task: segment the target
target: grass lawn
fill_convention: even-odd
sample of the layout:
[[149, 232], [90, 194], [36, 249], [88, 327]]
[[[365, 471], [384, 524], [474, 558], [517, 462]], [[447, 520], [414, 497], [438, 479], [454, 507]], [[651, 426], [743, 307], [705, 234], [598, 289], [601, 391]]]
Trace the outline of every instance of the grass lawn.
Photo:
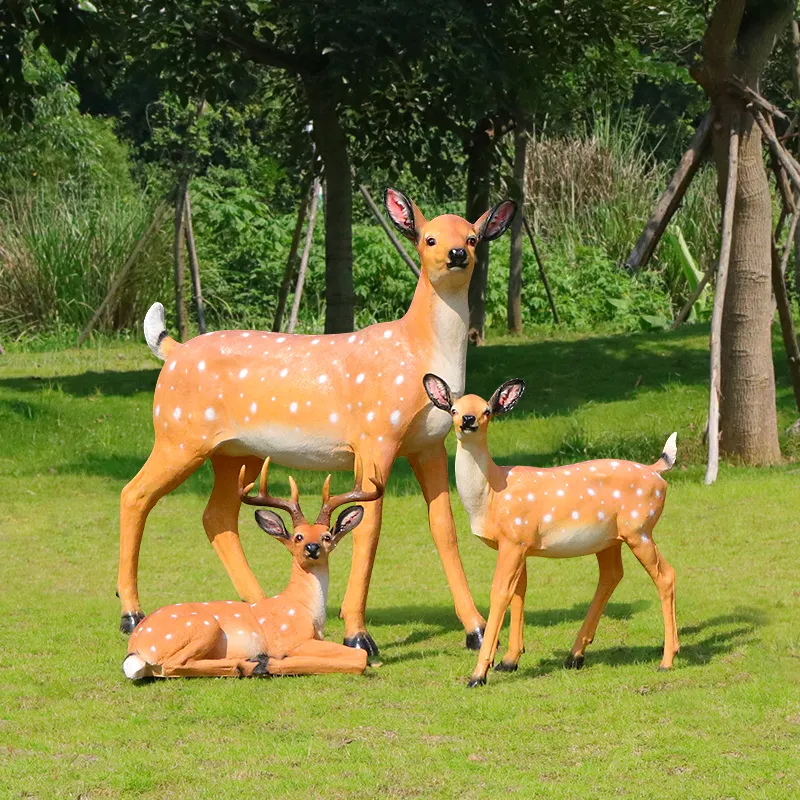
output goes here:
[[[672, 673], [657, 673], [663, 629], [656, 589], [629, 551], [623, 555], [626, 570], [579, 673], [560, 667], [595, 591], [596, 560], [529, 561], [527, 652], [516, 674], [491, 673], [483, 690], [464, 688], [476, 656], [468, 652], [426, 524], [425, 506], [405, 462], [398, 464], [388, 486], [384, 526], [368, 607], [369, 629], [381, 647], [383, 664], [364, 675], [272, 680], [173, 680], [137, 686], [122, 679], [125, 640], [117, 631], [119, 604], [114, 595], [118, 549], [118, 493], [146, 459], [152, 443], [151, 399], [158, 366], [143, 343], [105, 342], [83, 351], [7, 353], [0, 366], [0, 798], [417, 798], [763, 798], [800, 798], [800, 467], [794, 462], [767, 471], [723, 466], [717, 486], [703, 487], [701, 431], [706, 415], [707, 331], [689, 329], [675, 333], [519, 342], [500, 340], [470, 355], [468, 389], [487, 396], [504, 378], [526, 377], [529, 390], [514, 413], [491, 428], [490, 445], [500, 463], [552, 464], [602, 455], [655, 461], [668, 434], [677, 429], [680, 467], [669, 474], [670, 494], [655, 539], [677, 573], [678, 620], [682, 645]], [[235, 599], [229, 582], [202, 529], [201, 515], [212, 481], [206, 467], [154, 509], [145, 534], [140, 569], [141, 596], [146, 609], [181, 600]], [[265, 590], [281, 589], [288, 577], [289, 555], [257, 529], [246, 510], [241, 518], [244, 547]], [[465, 515], [453, 490], [461, 551], [477, 603], [486, 612], [495, 554], [469, 534]], [[344, 626], [335, 616], [345, 589], [350, 557], [349, 538], [332, 558], [328, 637], [340, 641]], [[781, 427], [795, 419], [782, 350], [776, 346]], [[306, 506], [315, 507], [323, 475], [299, 475]], [[286, 472], [276, 471], [274, 489], [286, 491]]]

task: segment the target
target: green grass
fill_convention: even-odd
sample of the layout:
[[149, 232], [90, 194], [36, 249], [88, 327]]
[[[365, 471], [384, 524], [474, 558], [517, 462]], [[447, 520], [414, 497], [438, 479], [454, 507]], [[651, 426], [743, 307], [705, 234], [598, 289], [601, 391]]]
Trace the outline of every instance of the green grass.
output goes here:
[[[108, 341], [85, 351], [8, 353], [0, 367], [0, 798], [361, 798], [365, 797], [476, 798], [503, 796], [555, 798], [787, 798], [800, 796], [800, 618], [798, 465], [766, 470], [723, 467], [717, 486], [703, 487], [700, 430], [705, 419], [707, 331], [690, 328], [677, 333], [525, 342], [502, 340], [470, 355], [469, 389], [487, 395], [505, 378], [526, 377], [528, 391], [514, 414], [493, 426], [490, 442], [498, 461], [551, 464], [598, 453], [655, 460], [668, 433], [677, 428], [681, 468], [669, 473], [670, 496], [655, 538], [678, 574], [678, 618], [683, 648], [671, 673], [658, 673], [663, 624], [654, 586], [630, 553], [623, 554], [627, 574], [614, 596], [580, 673], [560, 668], [595, 590], [595, 559], [530, 561], [525, 655], [517, 674], [492, 674], [483, 690], [464, 689], [476, 655], [466, 651], [441, 568], [428, 532], [424, 504], [404, 462], [392, 474], [368, 612], [369, 629], [382, 648], [383, 665], [363, 677], [335, 676], [264, 681], [180, 680], [133, 686], [121, 677], [125, 639], [116, 632], [119, 606], [115, 596], [119, 491], [143, 462], [153, 441], [149, 407], [158, 367], [143, 344]], [[200, 517], [212, 480], [205, 468], [157, 506], [150, 517], [139, 570], [145, 609], [180, 600], [233, 598], [232, 587], [204, 535]], [[265, 589], [281, 589], [288, 575], [288, 555], [254, 527], [249, 512], [242, 514], [243, 544]], [[471, 536], [454, 491], [462, 555], [478, 605], [486, 611], [495, 554]], [[347, 540], [333, 558], [328, 637], [340, 640], [344, 628], [335, 615], [344, 592], [351, 552]], [[776, 350], [781, 425], [795, 419], [780, 350]], [[323, 476], [306, 473], [300, 481], [307, 505], [315, 505]], [[285, 472], [278, 472], [276, 488], [286, 490]]]

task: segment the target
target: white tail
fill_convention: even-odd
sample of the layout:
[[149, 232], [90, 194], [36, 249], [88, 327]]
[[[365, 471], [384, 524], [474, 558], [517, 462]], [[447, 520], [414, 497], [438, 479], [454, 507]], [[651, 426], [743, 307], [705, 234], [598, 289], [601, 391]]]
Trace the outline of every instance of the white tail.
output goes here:
[[145, 338], [148, 345], [155, 356], [164, 361], [166, 357], [161, 347], [162, 340], [167, 336], [164, 307], [160, 302], [153, 304], [146, 314], [143, 325]]
[[123, 661], [123, 670], [125, 677], [131, 680], [140, 680], [148, 675], [148, 670], [149, 664], [136, 653], [129, 653]]
[[673, 432], [668, 439], [663, 448], [661, 458], [667, 465], [667, 470], [672, 468], [675, 465], [677, 456], [677, 446], [676, 442], [677, 438], [677, 432]]

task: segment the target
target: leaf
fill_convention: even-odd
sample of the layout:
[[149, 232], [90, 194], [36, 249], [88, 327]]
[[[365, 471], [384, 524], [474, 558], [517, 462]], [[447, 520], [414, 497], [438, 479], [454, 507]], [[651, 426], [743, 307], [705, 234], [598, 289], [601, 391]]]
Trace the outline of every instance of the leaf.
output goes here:
[[79, 10], [89, 13], [97, 13], [98, 9], [90, 0], [79, 0], [78, 5]]

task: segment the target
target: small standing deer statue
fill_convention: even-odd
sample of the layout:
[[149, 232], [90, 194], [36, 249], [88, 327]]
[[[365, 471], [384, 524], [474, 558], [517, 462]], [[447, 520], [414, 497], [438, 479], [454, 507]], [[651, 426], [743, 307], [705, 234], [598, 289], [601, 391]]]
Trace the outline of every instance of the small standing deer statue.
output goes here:
[[240, 470], [239, 497], [246, 504], [280, 509], [290, 514], [294, 534], [289, 534], [280, 516], [271, 511], [258, 510], [255, 514], [256, 522], [265, 532], [283, 542], [293, 557], [291, 578], [285, 590], [276, 596], [250, 604], [230, 601], [181, 603], [163, 607], [144, 618], [134, 629], [123, 666], [125, 676], [134, 680], [152, 677], [300, 675], [331, 673], [363, 673], [367, 663], [367, 652], [323, 640], [328, 587], [328, 558], [343, 536], [357, 526], [365, 511], [359, 504], [346, 509], [331, 529], [330, 524], [332, 512], [345, 503], [374, 501], [382, 495], [384, 486], [379, 472], [372, 475], [373, 491], [362, 491], [360, 461], [356, 467], [356, 482], [352, 492], [330, 496], [330, 474], [324, 483], [322, 508], [314, 525], [307, 522], [300, 507], [296, 483], [290, 477], [291, 501], [269, 496], [267, 486], [270, 458], [262, 466], [258, 496], [248, 496], [254, 484], [245, 486], [245, 469]]
[[423, 378], [426, 391], [434, 406], [451, 415], [457, 438], [456, 479], [459, 496], [469, 516], [471, 531], [499, 552], [491, 593], [491, 609], [477, 664], [468, 685], [472, 687], [485, 684], [488, 667], [493, 663], [498, 636], [507, 608], [511, 605], [511, 625], [508, 651], [496, 670], [515, 671], [523, 649], [524, 603], [527, 582], [526, 559], [531, 556], [565, 558], [596, 554], [600, 573], [595, 597], [564, 666], [581, 669], [586, 646], [591, 643], [605, 606], [622, 577], [621, 545], [625, 542], [656, 584], [661, 602], [665, 632], [661, 669], [670, 669], [679, 647], [675, 609], [675, 573], [656, 547], [651, 534], [664, 508], [667, 485], [661, 475], [674, 465], [677, 453], [675, 432], [670, 436], [658, 461], [650, 466], [628, 461], [596, 460], [555, 468], [503, 467], [494, 463], [487, 448], [487, 427], [492, 418], [510, 411], [524, 392], [524, 381], [510, 380], [500, 386], [488, 402], [473, 394], [454, 400], [446, 381], [430, 373]]
[[[265, 457], [292, 468], [350, 470], [358, 457], [387, 478], [398, 455], [408, 458], [428, 506], [429, 524], [455, 602], [456, 612], [467, 633], [467, 646], [479, 649], [485, 622], [474, 605], [460, 559], [449, 496], [448, 463], [444, 443], [450, 423], [429, 405], [421, 380], [428, 371], [444, 376], [456, 394], [463, 392], [468, 334], [468, 290], [478, 242], [496, 239], [509, 227], [517, 207], [510, 200], [499, 203], [473, 223], [450, 214], [427, 221], [415, 204], [399, 191], [387, 190], [384, 204], [395, 226], [416, 245], [422, 270], [410, 309], [402, 319], [372, 326], [352, 334], [305, 336], [239, 330], [209, 333], [180, 344], [166, 334], [163, 305], [154, 304], [144, 322], [145, 337], [154, 354], [166, 362], [158, 378], [153, 407], [155, 442], [150, 458], [121, 494], [119, 588], [122, 610], [121, 631], [130, 633], [142, 617], [137, 586], [138, 557], [146, 518], [155, 503], [210, 459], [214, 470], [214, 487], [203, 517], [206, 534], [221, 559], [241, 599], [252, 604], [265, 597], [248, 564], [238, 536], [239, 499], [235, 488], [241, 466], [252, 481]], [[382, 499], [366, 508], [364, 520], [354, 534], [352, 567], [341, 611], [345, 624], [345, 643], [377, 655], [377, 647], [366, 629], [365, 612], [368, 589], [380, 533]]]

